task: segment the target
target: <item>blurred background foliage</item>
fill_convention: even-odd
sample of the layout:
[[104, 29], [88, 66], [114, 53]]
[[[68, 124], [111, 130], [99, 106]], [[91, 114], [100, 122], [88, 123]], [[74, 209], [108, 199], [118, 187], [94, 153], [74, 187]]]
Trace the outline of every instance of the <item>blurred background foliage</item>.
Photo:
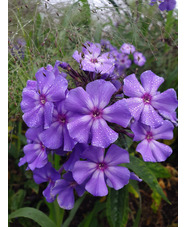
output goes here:
[[[101, 226], [126, 226], [130, 227], [141, 226], [153, 226], [172, 227], [177, 226], [177, 141], [178, 133], [175, 127], [173, 140], [164, 142], [172, 147], [174, 152], [166, 162], [162, 164], [142, 163], [137, 162], [135, 166], [146, 171], [142, 184], [132, 182], [126, 187], [118, 191], [111, 191], [107, 197], [97, 198], [87, 194], [83, 201], [76, 205], [76, 210], [63, 212], [56, 203], [48, 204], [42, 196], [42, 192], [46, 185], [38, 185], [34, 183], [31, 172], [25, 170], [25, 166], [18, 168], [18, 161], [23, 155], [23, 147], [26, 143], [25, 133], [27, 128], [22, 119], [20, 105], [22, 90], [25, 86], [28, 79], [34, 79], [36, 71], [40, 68], [49, 64], [54, 65], [56, 60], [68, 62], [74, 68], [78, 70], [78, 65], [72, 57], [73, 51], [80, 50], [84, 41], [100, 42], [101, 39], [106, 39], [119, 49], [124, 42], [133, 44], [137, 50], [143, 53], [148, 61], [142, 68], [134, 66], [127, 70], [127, 75], [135, 73], [139, 76], [144, 71], [150, 69], [156, 74], [165, 78], [165, 83], [161, 85], [160, 90], [165, 90], [172, 87], [177, 91], [177, 77], [178, 69], [177, 65], [178, 55], [178, 29], [177, 10], [166, 12], [159, 11], [157, 5], [150, 6], [148, 0], [88, 0], [71, 1], [59, 0], [9, 0], [9, 37], [8, 44], [9, 58], [8, 62], [9, 68], [9, 77], [8, 81], [9, 87], [9, 166], [9, 214], [23, 207], [33, 207], [45, 213], [59, 226], [61, 214], [66, 219], [64, 226], [88, 226], [92, 227]], [[132, 158], [140, 157], [135, 151], [136, 143], [132, 143], [128, 138], [123, 137], [118, 143], [122, 147], [128, 149]], [[11, 219], [10, 226], [40, 226], [30, 219], [21, 217], [17, 219]], [[163, 200], [162, 192], [166, 195], [171, 204]], [[132, 170], [134, 166], [129, 166]], [[151, 174], [149, 178], [147, 173]], [[143, 174], [142, 170], [139, 174]]]

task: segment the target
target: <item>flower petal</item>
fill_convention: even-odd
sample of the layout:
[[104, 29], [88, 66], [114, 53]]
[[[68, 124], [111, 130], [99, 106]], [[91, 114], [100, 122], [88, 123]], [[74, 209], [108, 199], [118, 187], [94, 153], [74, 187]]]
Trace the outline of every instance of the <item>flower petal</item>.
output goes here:
[[139, 120], [141, 113], [144, 107], [144, 104], [142, 99], [140, 98], [128, 98], [130, 99], [126, 99], [126, 102], [128, 106], [128, 108], [132, 116], [137, 120]]
[[90, 96], [93, 102], [95, 107], [100, 108], [104, 108], [109, 102], [112, 95], [116, 92], [116, 88], [115, 87], [111, 82], [103, 80], [104, 79], [100, 79], [89, 83], [86, 87], [86, 90], [87, 92]]
[[154, 140], [152, 141], [151, 141], [150, 145], [152, 152], [153, 155], [156, 161], [156, 162], [160, 162], [164, 161], [172, 154], [172, 150], [170, 146], [169, 148], [169, 146]]
[[91, 178], [86, 185], [85, 188], [88, 192], [95, 196], [104, 196], [108, 194], [108, 190], [105, 182], [104, 173], [103, 171], [96, 170], [93, 174]]
[[99, 147], [104, 148], [108, 147], [111, 143], [113, 143], [117, 140], [118, 136], [118, 134], [109, 127], [104, 119], [101, 118], [99, 119], [94, 120], [91, 130], [92, 134], [91, 133], [92, 137], [91, 145]]
[[123, 163], [128, 163], [130, 162], [129, 157], [129, 153], [125, 150], [114, 144], [112, 144], [108, 150], [105, 157], [104, 161], [107, 165], [112, 166], [113, 166]]
[[164, 92], [152, 97], [151, 104], [155, 109], [160, 110], [166, 111], [169, 112], [174, 112], [178, 105], [177, 97], [176, 93], [174, 89], [169, 89], [165, 91]]
[[85, 114], [90, 112], [94, 107], [90, 97], [88, 93], [82, 88], [81, 87], [77, 87], [77, 88], [70, 90], [67, 97], [65, 101], [65, 108], [70, 111], [77, 113]]
[[131, 119], [131, 115], [129, 110], [128, 107], [127, 103], [125, 99], [123, 99], [118, 101], [112, 105], [108, 107], [103, 110], [103, 118], [108, 121], [114, 123], [115, 123], [122, 126], [126, 128], [128, 125]]
[[146, 140], [144, 140], [140, 143], [139, 143], [136, 149], [136, 152], [137, 150], [140, 154], [141, 152], [142, 157], [145, 162], [156, 162], [156, 160], [153, 154], [150, 146], [148, 141]]
[[153, 134], [153, 139], [155, 140], [162, 139], [171, 140], [173, 137], [173, 131], [174, 127], [172, 123], [167, 120], [165, 120], [162, 126], [158, 127], [159, 128], [153, 129], [151, 130]]
[[139, 123], [141, 122], [136, 121], [135, 122], [131, 124], [131, 129], [134, 134], [133, 142], [134, 141], [139, 141], [144, 140], [147, 134], [147, 131], [143, 124]]
[[156, 111], [151, 105], [147, 104], [148, 105], [145, 105], [143, 110], [141, 114], [141, 119], [140, 119], [142, 123], [150, 126], [153, 128], [155, 128], [160, 127], [163, 123], [163, 119]]
[[105, 170], [105, 174], [108, 178], [112, 184], [113, 188], [116, 190], [117, 190], [121, 189], [124, 185], [128, 184], [130, 176], [130, 172], [126, 167], [116, 166], [110, 166]]
[[67, 128], [69, 132], [69, 135], [74, 139], [80, 143], [87, 143], [89, 138], [90, 131], [92, 124], [92, 117], [89, 115], [81, 115], [74, 117], [68, 120], [71, 121], [67, 124]]
[[148, 71], [143, 72], [140, 77], [143, 87], [145, 91], [153, 96], [154, 95], [155, 95], [160, 85], [164, 82], [164, 78], [162, 77], [160, 77], [155, 74], [150, 70], [146, 70]]
[[39, 137], [42, 142], [47, 148], [54, 149], [59, 149], [57, 148], [61, 147], [63, 140], [62, 126], [57, 122], [53, 122], [55, 123], [52, 123], [50, 127], [42, 132], [39, 136]]
[[132, 74], [128, 76], [124, 79], [124, 82], [123, 91], [126, 96], [133, 97], [142, 97], [145, 92], [144, 89], [139, 82], [136, 77], [135, 74]]
[[40, 105], [35, 106], [33, 109], [32, 109], [29, 111], [25, 113], [24, 114], [22, 117], [24, 121], [27, 125], [29, 127], [33, 127], [35, 128], [41, 126], [44, 122], [44, 115], [43, 117], [44, 108]]
[[70, 187], [60, 193], [57, 198], [57, 201], [60, 207], [67, 210], [71, 210], [74, 206], [74, 197], [73, 188]]
[[103, 162], [104, 158], [104, 151], [106, 151], [102, 148], [93, 146], [89, 146], [84, 152], [83, 151], [82, 158], [87, 159], [90, 161], [97, 163]]
[[46, 102], [44, 106], [44, 129], [45, 129], [49, 128], [52, 121], [52, 117], [53, 113], [54, 105], [52, 102]]
[[77, 161], [74, 166], [73, 171], [72, 169], [73, 177], [78, 184], [82, 184], [86, 179], [90, 177], [92, 173], [96, 170], [97, 164], [92, 162], [84, 161]]

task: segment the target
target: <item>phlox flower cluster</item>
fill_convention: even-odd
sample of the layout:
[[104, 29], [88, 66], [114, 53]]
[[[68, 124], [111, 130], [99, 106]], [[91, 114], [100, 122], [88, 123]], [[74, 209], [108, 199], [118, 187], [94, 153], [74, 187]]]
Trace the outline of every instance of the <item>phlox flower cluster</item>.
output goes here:
[[[48, 65], [39, 69], [36, 74], [36, 80], [27, 80], [27, 86], [23, 89], [21, 107], [23, 114], [23, 119], [29, 128], [26, 133], [27, 143], [23, 148], [24, 156], [20, 159], [19, 166], [27, 163], [27, 170], [32, 170], [34, 179], [37, 184], [49, 182], [43, 194], [48, 202], [52, 202], [57, 198], [59, 206], [65, 209], [73, 209], [75, 196], [82, 196], [86, 191], [94, 196], [107, 196], [109, 187], [119, 190], [129, 183], [129, 180], [142, 180], [136, 175], [123, 165], [131, 160], [128, 151], [116, 144], [118, 139], [121, 134], [128, 136], [139, 142], [135, 150], [141, 154], [144, 161], [153, 162], [163, 162], [172, 154], [172, 148], [156, 140], [163, 139], [172, 139], [174, 126], [177, 122], [176, 116], [177, 100], [176, 93], [172, 88], [161, 93], [157, 90], [164, 81], [163, 77], [156, 76], [150, 69], [141, 74], [141, 85], [134, 74], [118, 79], [113, 79], [113, 74], [119, 67], [116, 62], [122, 60], [114, 53], [119, 52], [107, 41], [104, 45], [109, 51], [102, 54], [103, 40], [102, 45], [89, 42], [83, 43], [82, 52], [75, 51], [73, 57], [79, 64], [80, 71], [74, 70], [68, 63], [57, 61], [54, 66]], [[125, 68], [130, 67], [128, 61], [130, 55], [140, 55], [131, 44], [123, 44], [120, 49], [122, 55], [125, 62]], [[53, 157], [60, 155], [60, 169], [55, 169], [52, 162]], [[73, 79], [75, 87], [69, 87], [69, 76]]]
[[150, 5], [153, 5], [157, 2], [159, 2], [159, 9], [162, 11], [166, 11], [164, 10], [169, 11], [170, 11], [174, 9], [176, 5], [176, 0], [157, 0], [159, 1], [155, 0], [151, 0]]

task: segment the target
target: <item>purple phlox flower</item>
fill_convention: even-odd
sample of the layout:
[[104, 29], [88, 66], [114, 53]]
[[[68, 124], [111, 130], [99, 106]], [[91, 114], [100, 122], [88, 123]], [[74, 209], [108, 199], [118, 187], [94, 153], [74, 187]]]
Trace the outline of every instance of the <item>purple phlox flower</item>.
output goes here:
[[143, 180], [137, 176], [134, 172], [130, 172], [130, 180], [136, 180], [140, 182]]
[[55, 196], [58, 194], [57, 201], [59, 205], [61, 208], [69, 210], [73, 208], [74, 206], [74, 189], [80, 197], [84, 194], [85, 190], [83, 185], [79, 185], [74, 179], [71, 172], [68, 172], [63, 175], [63, 179], [57, 180], [52, 190], [52, 195]]
[[130, 75], [124, 79], [124, 83], [123, 90], [125, 95], [131, 97], [126, 100], [129, 109], [131, 113], [135, 120], [138, 120], [144, 124], [151, 126], [153, 128], [157, 128], [163, 124], [163, 118], [159, 113], [159, 111], [164, 111], [168, 114], [173, 114], [178, 104], [175, 89], [169, 89], [161, 93], [157, 91], [160, 85], [164, 82], [164, 78], [158, 76], [149, 70], [142, 73], [140, 77], [143, 87], [139, 82], [134, 74]]
[[64, 99], [66, 94], [67, 90], [68, 83], [66, 79], [61, 76], [55, 76], [55, 74], [51, 71], [46, 70], [42, 67], [36, 74], [36, 76], [37, 82], [33, 82], [32, 86], [31, 84], [30, 86], [31, 82], [27, 83], [27, 85], [23, 90], [22, 97], [21, 108], [24, 114], [23, 119], [28, 126], [31, 127], [38, 127], [42, 125], [44, 125], [45, 129], [49, 127], [51, 123], [53, 110], [55, 101], [56, 102], [58, 102]]
[[133, 57], [134, 55], [134, 63], [139, 66], [143, 66], [145, 64], [146, 60], [145, 56], [141, 53], [139, 52], [134, 52]]
[[25, 53], [24, 54], [25, 50], [25, 47], [26, 43], [24, 39], [19, 38], [19, 40], [18, 38], [15, 44], [13, 44], [13, 46], [10, 50], [10, 51], [13, 56], [18, 58], [18, 59], [22, 58], [20, 59], [24, 59]]
[[69, 134], [67, 127], [68, 120], [70, 115], [69, 111], [66, 110], [64, 106], [64, 101], [62, 101], [60, 102], [55, 104], [55, 107], [53, 111], [53, 116], [50, 127], [45, 130], [39, 135], [42, 142], [46, 147], [52, 149], [56, 149], [60, 148], [65, 151], [71, 151], [77, 142], [70, 137]]
[[167, 10], [168, 11], [173, 10], [175, 8], [176, 4], [176, 0], [164, 0], [161, 4], [160, 2], [159, 9], [162, 11]]
[[164, 144], [157, 141], [156, 140], [162, 139], [171, 140], [173, 137], [173, 131], [174, 127], [172, 123], [167, 120], [165, 120], [161, 126], [155, 129], [153, 129], [149, 126], [144, 125], [138, 122], [133, 123], [131, 126], [131, 130], [133, 131], [134, 135], [134, 141], [143, 141], [138, 144], [138, 145], [136, 149], [142, 156], [144, 161], [149, 162], [160, 162], [164, 161], [172, 154], [172, 150], [169, 146]]
[[35, 169], [33, 172], [33, 176], [34, 180], [37, 184], [40, 184], [44, 182], [49, 182], [48, 186], [46, 188], [43, 192], [43, 196], [46, 198], [47, 202], [51, 203], [52, 202], [55, 200], [55, 196], [50, 192], [52, 192], [52, 188], [54, 187], [56, 180], [60, 179], [60, 175], [58, 171], [57, 171], [53, 168], [51, 163], [49, 161], [44, 167], [39, 169]]
[[111, 82], [100, 79], [89, 83], [86, 87], [86, 91], [80, 87], [70, 90], [66, 100], [65, 105], [66, 109], [72, 112], [72, 116], [69, 118], [69, 122], [67, 125], [68, 130], [71, 137], [80, 143], [87, 143], [90, 141], [92, 145], [104, 148], [108, 147], [112, 143], [116, 141], [119, 135], [107, 125], [106, 121], [118, 124], [126, 128], [129, 123], [131, 118], [131, 116], [127, 106], [125, 98], [114, 103], [113, 105], [106, 107], [108, 105], [112, 95], [117, 91], [113, 84]]
[[76, 161], [78, 161], [81, 157], [82, 152], [89, 146], [86, 144], [78, 143], [78, 145], [77, 143], [70, 154], [69, 158], [63, 165], [64, 169], [67, 171], [72, 171], [73, 168]]
[[117, 50], [117, 48], [111, 45], [110, 41], [104, 39], [103, 38], [100, 42], [101, 45], [104, 50], [109, 50], [110, 51]]
[[114, 144], [112, 144], [104, 157], [104, 149], [102, 148], [90, 146], [83, 154], [83, 158], [88, 159], [85, 161], [77, 161], [74, 166], [73, 172], [73, 176], [77, 183], [81, 184], [85, 182], [85, 189], [90, 193], [95, 196], [104, 196], [108, 194], [108, 190], [106, 184], [107, 184], [117, 190], [121, 189], [124, 185], [128, 184], [130, 176], [130, 171], [126, 167], [118, 166], [119, 164], [126, 163], [130, 163], [128, 152]]
[[20, 166], [26, 163], [27, 161], [28, 165], [28, 168], [32, 170], [32, 171], [36, 168], [41, 168], [46, 165], [48, 161], [47, 152], [46, 148], [39, 138], [39, 134], [43, 131], [43, 128], [41, 127], [37, 128], [29, 128], [26, 133], [27, 140], [31, 141], [30, 142], [30, 143], [24, 146], [23, 150], [25, 155], [24, 157], [20, 159], [20, 161], [18, 165]]
[[101, 74], [108, 73], [108, 74], [113, 72], [115, 60], [114, 59], [109, 53], [105, 53], [101, 55], [101, 45], [98, 43], [86, 43], [86, 45], [84, 44], [82, 49], [82, 53], [79, 54], [77, 51], [74, 52], [73, 57], [76, 61], [80, 63], [80, 67], [81, 69], [86, 71], [99, 73]]
[[61, 69], [62, 67], [61, 68], [62, 63], [62, 62], [57, 60], [54, 66], [53, 71], [55, 76], [61, 76], [65, 78], [66, 78], [67, 74], [62, 71], [60, 73], [59, 66]]
[[130, 68], [132, 62], [129, 58], [128, 55], [126, 55], [122, 53], [118, 53], [118, 55], [116, 57], [116, 61], [115, 66], [117, 70], [123, 73], [123, 70], [129, 68]]
[[121, 46], [120, 51], [123, 53], [129, 55], [129, 54], [133, 54], [135, 52], [135, 48], [132, 44], [126, 43], [125, 43]]

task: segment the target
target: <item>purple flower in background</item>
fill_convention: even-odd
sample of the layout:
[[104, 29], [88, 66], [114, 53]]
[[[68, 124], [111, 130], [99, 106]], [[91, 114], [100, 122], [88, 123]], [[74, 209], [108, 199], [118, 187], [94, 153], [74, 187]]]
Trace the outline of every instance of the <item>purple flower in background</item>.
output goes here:
[[33, 172], [33, 177], [35, 182], [38, 184], [45, 182], [49, 182], [48, 186], [46, 188], [43, 192], [43, 195], [49, 203], [54, 201], [55, 200], [55, 196], [50, 192], [52, 192], [52, 188], [54, 187], [56, 180], [60, 179], [60, 174], [53, 168], [51, 163], [49, 161], [44, 167], [39, 169], [35, 169]]
[[78, 161], [81, 157], [82, 152], [89, 146], [86, 144], [79, 143], [77, 144], [76, 144], [71, 153], [69, 158], [63, 165], [64, 169], [67, 171], [72, 171], [73, 168], [76, 161]]
[[18, 165], [20, 166], [26, 163], [27, 161], [28, 165], [28, 168], [32, 170], [32, 171], [36, 168], [41, 168], [47, 164], [48, 160], [46, 148], [39, 138], [39, 134], [43, 131], [43, 128], [41, 127], [37, 128], [29, 128], [25, 134], [27, 139], [30, 143], [25, 146], [24, 146], [23, 150], [25, 155], [24, 157], [20, 159], [20, 161]]
[[126, 43], [124, 43], [121, 47], [120, 49], [122, 53], [126, 54], [130, 55], [128, 54], [133, 54], [135, 52], [135, 48], [132, 44]]
[[101, 45], [98, 43], [94, 44], [89, 42], [84, 44], [82, 49], [82, 53], [78, 53], [77, 51], [74, 52], [73, 57], [79, 64], [80, 62], [81, 69], [86, 71], [99, 73], [101, 74], [108, 73], [108, 74], [113, 72], [115, 60], [114, 59], [109, 53], [105, 53], [101, 55]]
[[144, 124], [151, 126], [153, 128], [157, 128], [163, 124], [163, 118], [160, 114], [161, 110], [170, 115], [174, 114], [176, 108], [178, 104], [175, 89], [169, 89], [161, 93], [157, 91], [160, 85], [164, 82], [164, 78], [158, 76], [149, 70], [142, 73], [140, 77], [143, 87], [141, 86], [136, 77], [134, 73], [125, 78], [124, 81], [123, 91], [125, 95], [131, 97], [126, 100], [127, 104], [130, 111], [135, 120], [139, 120]]
[[71, 151], [76, 143], [69, 135], [69, 133], [67, 127], [68, 120], [70, 113], [65, 109], [63, 100], [55, 105], [56, 106], [53, 111], [53, 116], [50, 127], [45, 130], [40, 134], [40, 138], [43, 144], [48, 148], [53, 149], [57, 149], [61, 147], [63, 151]]
[[57, 180], [52, 190], [52, 195], [55, 196], [58, 194], [57, 200], [59, 205], [61, 208], [69, 210], [73, 208], [74, 206], [74, 189], [80, 197], [84, 194], [85, 190], [83, 186], [78, 184], [77, 183], [74, 179], [71, 172], [68, 172], [63, 175], [63, 177], [64, 179]]
[[42, 68], [36, 73], [36, 77], [37, 81], [27, 82], [27, 86], [23, 89], [22, 97], [21, 108], [24, 114], [23, 119], [28, 126], [31, 127], [38, 127], [44, 124], [44, 128], [48, 128], [51, 124], [52, 116], [54, 105], [55, 102], [58, 102], [64, 99], [66, 94], [68, 83], [66, 79], [61, 76], [55, 76], [55, 74], [51, 71], [46, 70]]
[[139, 143], [136, 149], [142, 156], [144, 161], [149, 162], [160, 162], [164, 161], [172, 154], [172, 150], [169, 146], [164, 144], [157, 141], [155, 140], [162, 139], [171, 140], [173, 137], [173, 131], [174, 127], [172, 123], [166, 120], [165, 120], [161, 126], [155, 129], [153, 129], [148, 126], [142, 124], [138, 122], [133, 123], [131, 126], [131, 130], [133, 131], [134, 135], [134, 141], [141, 141], [143, 142]]
[[118, 166], [119, 164], [126, 163], [130, 163], [128, 152], [114, 144], [112, 144], [104, 157], [104, 149], [97, 147], [90, 146], [83, 154], [83, 158], [88, 159], [85, 161], [78, 161], [75, 163], [73, 171], [72, 171], [74, 179], [80, 184], [85, 183], [85, 189], [90, 193], [95, 196], [104, 196], [108, 194], [108, 190], [106, 184], [107, 184], [117, 190], [121, 189], [124, 185], [128, 184], [130, 177], [130, 171], [126, 167]]
[[162, 11], [166, 10], [169, 11], [174, 9], [176, 5], [176, 1], [174, 0], [164, 0], [161, 4], [160, 2], [159, 9]]
[[[24, 39], [20, 39], [21, 38], [17, 39], [17, 40], [16, 44], [12, 44], [12, 49], [11, 47], [10, 51], [13, 56], [18, 58], [19, 59], [24, 59], [25, 55], [25, 47], [26, 43]], [[9, 41], [10, 43], [12, 42], [10, 41]]]
[[[160, 2], [159, 7], [159, 8], [161, 11], [165, 11], [165, 10], [169, 11], [174, 9], [176, 5], [176, 0], [160, 0], [157, 2]], [[151, 0], [150, 5], [154, 5], [157, 1], [158, 0]]]
[[100, 41], [100, 43], [103, 49], [109, 50], [110, 51], [117, 50], [117, 48], [111, 45], [110, 41], [103, 39]]
[[133, 62], [129, 59], [128, 55], [126, 55], [122, 53], [117, 52], [119, 53], [116, 55], [115, 61], [116, 59], [115, 67], [115, 71], [117, 71], [121, 77], [124, 73], [124, 70], [130, 68], [130, 67], [132, 63]]
[[119, 135], [109, 127], [106, 122], [107, 121], [118, 124], [126, 128], [129, 123], [131, 118], [131, 116], [127, 106], [125, 98], [116, 102], [112, 106], [106, 107], [108, 105], [112, 95], [117, 91], [113, 84], [111, 82], [100, 79], [89, 83], [86, 87], [86, 91], [80, 87], [70, 90], [67, 97], [65, 101], [65, 108], [73, 113], [69, 119], [69, 123], [67, 125], [68, 130], [71, 137], [80, 143], [88, 143], [90, 140], [92, 145], [104, 148], [108, 147], [112, 143], [116, 141]]
[[146, 60], [145, 56], [141, 53], [140, 52], [136, 52], [133, 54], [134, 58], [134, 63], [139, 66], [143, 66], [145, 64]]

